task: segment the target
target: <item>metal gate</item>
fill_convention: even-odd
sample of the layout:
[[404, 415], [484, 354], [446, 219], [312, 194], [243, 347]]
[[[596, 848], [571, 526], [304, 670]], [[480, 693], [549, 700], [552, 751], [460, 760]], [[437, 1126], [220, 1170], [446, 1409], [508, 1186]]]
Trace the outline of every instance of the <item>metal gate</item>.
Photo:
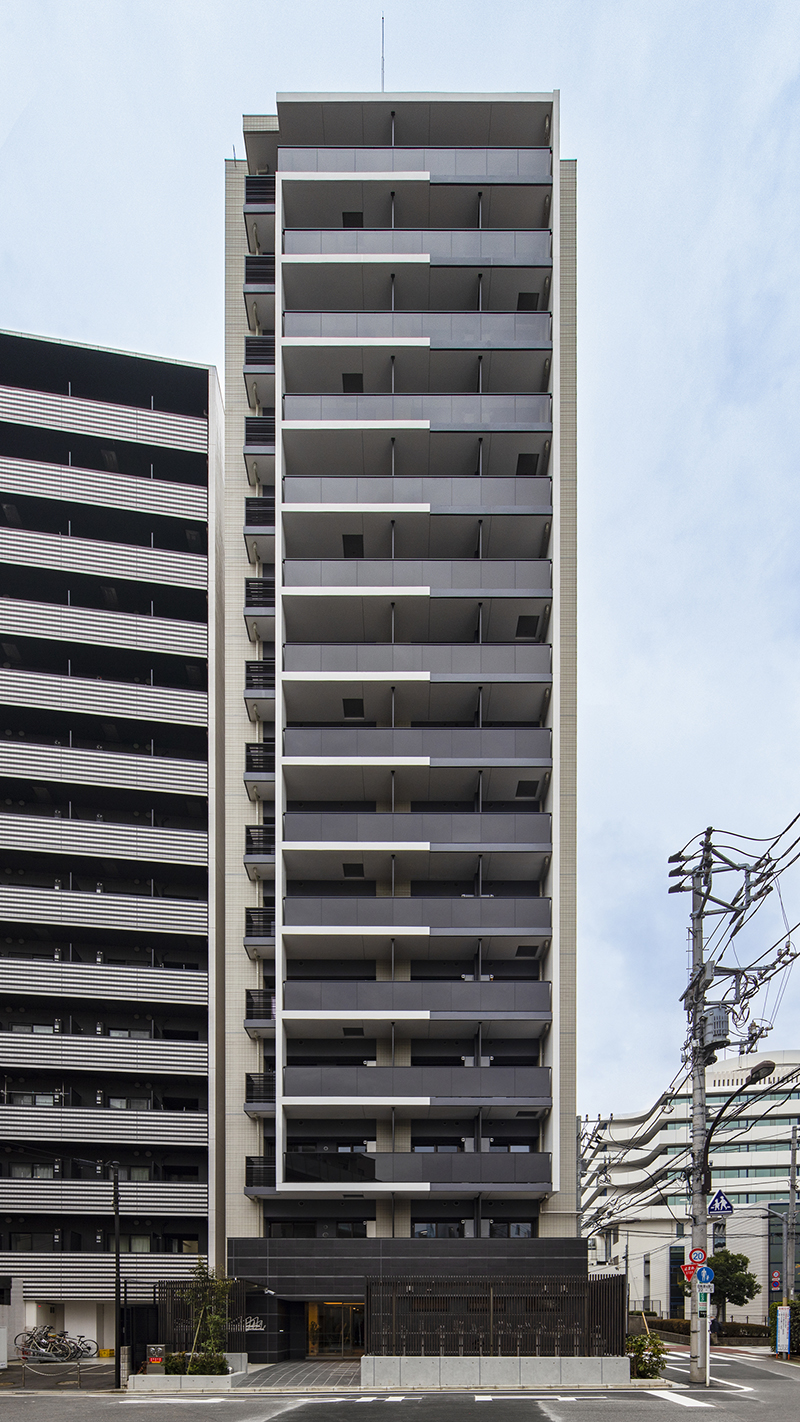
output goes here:
[[501, 1278], [465, 1278], [367, 1279], [366, 1284], [366, 1352], [375, 1355], [432, 1356], [621, 1356], [624, 1351], [625, 1325], [625, 1277], [535, 1276], [526, 1275]]
[[[169, 1352], [181, 1352], [191, 1349], [198, 1324], [201, 1310], [206, 1305], [207, 1295], [203, 1287], [190, 1278], [184, 1281], [172, 1280], [160, 1280], [157, 1286], [158, 1320], [159, 1339]], [[228, 1323], [226, 1352], [246, 1352], [246, 1335], [242, 1326], [246, 1312], [246, 1283], [242, 1280], [233, 1280], [226, 1302]]]

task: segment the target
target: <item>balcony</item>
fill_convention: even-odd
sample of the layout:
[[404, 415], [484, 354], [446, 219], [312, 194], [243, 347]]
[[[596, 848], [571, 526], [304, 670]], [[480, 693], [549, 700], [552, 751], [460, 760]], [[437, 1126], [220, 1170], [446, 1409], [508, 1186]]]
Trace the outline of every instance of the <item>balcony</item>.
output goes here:
[[284, 481], [284, 513], [291, 506], [301, 507], [308, 504], [381, 505], [403, 504], [420, 505], [434, 513], [506, 514], [552, 515], [550, 479], [540, 477], [480, 477], [475, 474], [465, 477], [418, 476], [370, 477], [287, 476]]
[[340, 1014], [422, 1013], [432, 1020], [506, 1020], [523, 1019], [544, 1024], [551, 1020], [551, 984], [545, 981], [439, 982], [422, 980], [398, 982], [348, 981], [317, 981], [292, 979], [283, 984], [283, 1011], [299, 1018], [305, 1013], [324, 1013], [333, 1018]]
[[245, 288], [262, 287], [275, 287], [275, 259], [273, 255], [261, 256], [253, 256], [247, 255], [245, 259]]
[[416, 230], [407, 228], [383, 229], [287, 229], [284, 233], [284, 252], [287, 257], [322, 255], [344, 256], [413, 254], [430, 255], [431, 264], [486, 266], [497, 265], [535, 267], [550, 266], [552, 262], [552, 237], [549, 230], [449, 229]]
[[[287, 897], [284, 901], [284, 926], [286, 932], [321, 929], [336, 932], [374, 933], [380, 929], [402, 936], [404, 931], [451, 936], [530, 936], [536, 938], [552, 933], [551, 904], [550, 898], [524, 896], [517, 897], [385, 897], [307, 896]], [[520, 891], [530, 886], [521, 880]]]
[[245, 1113], [254, 1118], [262, 1116], [273, 1116], [275, 1112], [276, 1086], [276, 1079], [274, 1071], [268, 1072], [247, 1074], [245, 1080]]
[[270, 1038], [275, 1036], [275, 992], [258, 989], [256, 990], [246, 990], [244, 1027], [251, 1039]]
[[293, 311], [284, 313], [284, 335], [286, 339], [386, 339], [387, 343], [400, 339], [429, 340], [432, 349], [520, 349], [550, 349], [552, 345], [552, 318], [550, 312], [465, 312], [407, 311], [307, 312]]
[[275, 417], [274, 413], [258, 416], [249, 416], [245, 418], [245, 455], [271, 454], [274, 456], [275, 438]]
[[549, 683], [551, 679], [551, 647], [542, 644], [452, 643], [448, 644], [334, 643], [287, 643], [284, 648], [284, 674], [336, 673], [348, 678], [358, 677], [359, 673], [428, 673], [433, 682], [439, 679], [489, 682], [493, 680]]
[[154, 1039], [130, 1039], [66, 1034], [38, 1035], [0, 1032], [0, 1061], [7, 1070], [46, 1071], [91, 1071], [97, 1075], [107, 1072], [146, 1074], [207, 1076], [208, 1050], [206, 1042], [191, 1042]]
[[250, 337], [245, 337], [245, 373], [260, 371], [274, 370], [275, 364], [275, 334], [270, 335]]
[[316, 172], [337, 175], [341, 173], [370, 173], [412, 172], [426, 175], [434, 182], [470, 183], [487, 181], [501, 184], [532, 183], [550, 183], [552, 179], [552, 151], [548, 148], [416, 147], [287, 147], [279, 147], [277, 167], [285, 181], [295, 172]]
[[274, 565], [275, 555], [275, 502], [274, 497], [268, 498], [248, 498], [245, 502], [245, 522], [243, 532], [247, 552], [251, 562], [258, 562]]
[[[0, 1178], [0, 1209], [6, 1212], [43, 1213], [108, 1216], [113, 1215], [112, 1188], [111, 1180], [21, 1180]], [[174, 1216], [206, 1217], [208, 1212], [208, 1187], [204, 1184], [192, 1184], [149, 1181], [135, 1183], [121, 1182], [119, 1188], [121, 1214], [126, 1215], [151, 1214], [160, 1213]]]
[[206, 796], [209, 787], [206, 761], [181, 759], [150, 754], [150, 743], [138, 753], [120, 752], [108, 749], [93, 750], [71, 746], [5, 740], [0, 745], [0, 776], [18, 779], [64, 782], [71, 784], [133, 788], [144, 791], [175, 793], [177, 787], [185, 795]]
[[[73, 1252], [65, 1251], [27, 1252], [3, 1251], [0, 1255], [0, 1272], [23, 1280], [25, 1297], [33, 1299], [87, 1300], [110, 1301], [114, 1299], [114, 1281], [115, 1261], [113, 1251], [104, 1253]], [[120, 1261], [122, 1283], [128, 1303], [152, 1304], [156, 1284], [162, 1279], [181, 1280], [190, 1283], [198, 1262], [198, 1256], [160, 1253], [122, 1253]]]
[[264, 1156], [246, 1158], [246, 1172], [245, 1177], [246, 1191], [256, 1193], [264, 1191], [274, 1192], [276, 1179], [276, 1161], [275, 1154]]
[[105, 964], [82, 964], [40, 959], [0, 959], [0, 991], [11, 994], [19, 993], [56, 999], [86, 998], [107, 1001], [166, 1003], [206, 1006], [208, 998], [208, 976], [206, 972], [172, 970], [145, 965], [128, 967]]
[[157, 827], [116, 824], [112, 822], [54, 817], [51, 810], [50, 815], [0, 814], [0, 848], [73, 857], [78, 856], [101, 860], [136, 860], [152, 864], [206, 866], [208, 854], [208, 840], [206, 832], [168, 829]]
[[541, 765], [545, 767], [551, 764], [551, 731], [547, 728], [460, 728], [420, 727], [414, 728], [313, 727], [298, 729], [287, 729], [284, 733], [284, 754], [287, 759], [298, 758], [364, 760], [390, 760], [394, 758], [415, 758], [437, 766], [454, 762], [476, 765], [483, 761]]
[[366, 1099], [392, 1104], [395, 1099], [415, 1105], [512, 1105], [546, 1111], [552, 1106], [549, 1067], [345, 1067], [325, 1065], [308, 1067], [286, 1067], [284, 1073], [284, 1094], [286, 1098], [297, 1098], [293, 1104], [312, 1105], [333, 1096], [358, 1105]]
[[63, 889], [28, 888], [15, 885], [0, 885], [0, 920], [27, 923], [43, 923], [74, 927], [125, 929], [137, 932], [184, 933], [206, 937], [208, 930], [208, 902], [179, 899], [153, 898], [145, 888], [141, 895], [124, 894], [101, 894]]
[[351, 1152], [346, 1153], [290, 1151], [284, 1155], [286, 1182], [356, 1185], [374, 1183], [398, 1187], [421, 1184], [435, 1191], [455, 1188], [475, 1191], [518, 1190], [544, 1195], [552, 1191], [550, 1153], [451, 1152], [435, 1153], [404, 1152], [388, 1153]]
[[[550, 394], [512, 395], [440, 394], [387, 394], [334, 395], [296, 394], [283, 396], [283, 419], [290, 424], [312, 421], [330, 424], [345, 422], [391, 425], [394, 421], [427, 425], [433, 431], [474, 431], [549, 432], [552, 428], [552, 407]], [[247, 435], [247, 445], [255, 444]], [[254, 422], [248, 418], [246, 426]]]
[[[551, 849], [551, 816], [547, 814], [506, 812], [464, 813], [415, 812], [399, 813], [292, 812], [284, 815], [284, 847], [323, 847], [327, 845], [360, 847], [388, 844], [429, 848], [434, 851], [469, 852], [484, 848], [517, 853], [548, 853]], [[265, 853], [273, 831], [263, 826], [263, 842]]]
[[274, 948], [274, 944], [276, 928], [276, 916], [274, 904], [260, 908], [246, 908], [245, 913], [245, 946], [249, 948], [266, 947]]
[[245, 832], [245, 841], [244, 864], [250, 878], [256, 880], [264, 878], [274, 879], [275, 869], [275, 832], [274, 825], [263, 825], [247, 826]]
[[[432, 559], [343, 559], [286, 559], [283, 566], [284, 588], [288, 594], [296, 588], [362, 588], [366, 590], [389, 588], [410, 588], [423, 591], [445, 591], [468, 596], [480, 591], [488, 596], [517, 595], [528, 597], [549, 598], [552, 594], [552, 565], [548, 560]], [[247, 584], [264, 581], [250, 579]], [[255, 606], [250, 602], [248, 591], [248, 607]]]
[[274, 208], [276, 189], [276, 181], [275, 174], [245, 175], [245, 203], [247, 207], [261, 207], [270, 206]]
[[253, 640], [274, 642], [275, 632], [275, 577], [262, 577], [245, 579], [245, 597], [244, 616], [249, 636]]
[[274, 800], [275, 790], [275, 741], [273, 739], [245, 745], [245, 766], [244, 781], [250, 800]]
[[252, 721], [275, 721], [275, 657], [271, 656], [258, 661], [248, 661], [245, 665], [245, 681], [244, 698], [249, 716]]
[[0, 1104], [0, 1133], [5, 1140], [109, 1144], [140, 1144], [144, 1146], [208, 1146], [208, 1118], [206, 1112], [192, 1111], [180, 1112], [157, 1110], [118, 1110], [105, 1107], [23, 1106]]

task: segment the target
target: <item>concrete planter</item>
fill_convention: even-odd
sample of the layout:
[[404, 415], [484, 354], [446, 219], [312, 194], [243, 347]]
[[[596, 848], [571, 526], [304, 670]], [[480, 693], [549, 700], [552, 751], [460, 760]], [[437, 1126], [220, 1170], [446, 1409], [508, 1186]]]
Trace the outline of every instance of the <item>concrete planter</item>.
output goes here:
[[133, 1392], [164, 1393], [205, 1391], [212, 1392], [227, 1391], [242, 1386], [248, 1375], [246, 1370], [224, 1375], [173, 1375], [135, 1374], [128, 1378], [127, 1389]]
[[405, 1390], [443, 1388], [490, 1389], [528, 1389], [597, 1386], [613, 1387], [630, 1384], [630, 1360], [625, 1357], [454, 1357], [364, 1356], [361, 1360], [361, 1388], [369, 1390], [401, 1389]]

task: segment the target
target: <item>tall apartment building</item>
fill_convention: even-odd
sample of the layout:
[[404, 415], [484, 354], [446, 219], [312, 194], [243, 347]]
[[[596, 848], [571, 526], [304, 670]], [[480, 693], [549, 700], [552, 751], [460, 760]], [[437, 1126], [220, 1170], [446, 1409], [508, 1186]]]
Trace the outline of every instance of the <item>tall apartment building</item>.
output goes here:
[[209, 1246], [209, 1034], [209, 964], [213, 964], [221, 882], [216, 845], [219, 694], [216, 673], [215, 586], [219, 561], [221, 402], [213, 369], [3, 333], [0, 337], [0, 1138], [0, 1272], [21, 1285], [29, 1321], [51, 1322], [112, 1346], [114, 1277], [111, 1160], [119, 1162], [123, 1286], [130, 1303], [151, 1300], [154, 1279], [186, 1275]]
[[558, 94], [506, 95], [281, 94], [275, 115], [244, 118], [247, 160], [227, 163], [226, 372], [226, 1209], [230, 1272], [258, 1281], [276, 1295], [263, 1357], [360, 1351], [366, 1276], [436, 1273], [452, 1276], [585, 1266], [585, 1245], [575, 1237], [575, 165], [558, 159]]
[[[627, 1268], [632, 1306], [650, 1308], [666, 1317], [683, 1317], [689, 1306], [682, 1288], [681, 1264], [687, 1263], [691, 1246], [691, 1213], [686, 1190], [691, 1124], [691, 1095], [685, 1091], [658, 1102], [649, 1114], [617, 1114], [601, 1121], [585, 1169], [583, 1192], [584, 1218], [588, 1228], [598, 1216], [589, 1244], [589, 1261], [605, 1271], [612, 1267]], [[723, 1190], [735, 1213], [713, 1221], [709, 1251], [723, 1247], [746, 1255], [762, 1289], [755, 1299], [740, 1306], [728, 1305], [728, 1319], [765, 1322], [770, 1302], [782, 1295], [782, 1222], [768, 1211], [785, 1212], [789, 1202], [792, 1127], [797, 1125], [800, 1094], [800, 1054], [796, 1051], [766, 1051], [764, 1057], [775, 1063], [775, 1071], [756, 1085], [745, 1088], [746, 1078], [758, 1059], [736, 1056], [722, 1057], [706, 1069], [706, 1095], [709, 1123], [740, 1085], [744, 1090], [732, 1101], [713, 1138], [710, 1156], [712, 1191]], [[607, 1210], [611, 1213], [605, 1225], [598, 1217]], [[800, 1265], [800, 1240], [796, 1268]]]

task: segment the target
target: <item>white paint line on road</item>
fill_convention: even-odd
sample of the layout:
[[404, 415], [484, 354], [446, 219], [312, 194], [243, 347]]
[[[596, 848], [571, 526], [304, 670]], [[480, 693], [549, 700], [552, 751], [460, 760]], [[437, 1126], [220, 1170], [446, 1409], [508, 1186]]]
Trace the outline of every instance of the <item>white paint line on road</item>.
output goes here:
[[713, 1407], [713, 1404], [683, 1395], [677, 1394], [664, 1390], [647, 1390], [648, 1394], [674, 1403], [685, 1407], [696, 1408]]
[[711, 1377], [712, 1381], [741, 1391], [750, 1392], [754, 1391], [753, 1387], [740, 1384], [724, 1378], [717, 1377], [712, 1373]]
[[388, 1403], [392, 1403], [401, 1402], [405, 1399], [405, 1395], [393, 1395], [383, 1399]]

